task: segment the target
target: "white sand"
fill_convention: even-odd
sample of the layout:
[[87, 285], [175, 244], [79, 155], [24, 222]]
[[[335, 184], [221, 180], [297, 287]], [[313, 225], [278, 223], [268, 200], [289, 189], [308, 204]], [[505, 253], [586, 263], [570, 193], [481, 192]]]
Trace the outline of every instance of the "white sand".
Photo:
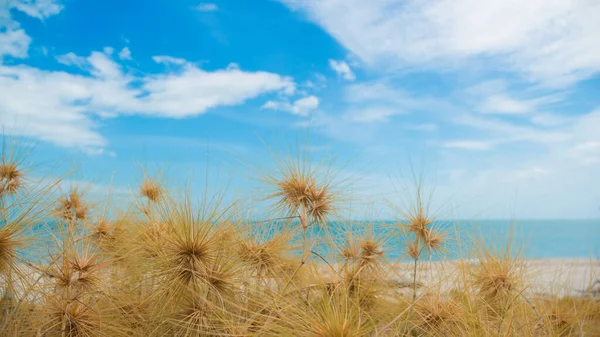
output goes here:
[[[600, 291], [600, 260], [582, 259], [558, 259], [535, 259], [525, 260], [523, 265], [524, 279], [527, 293], [534, 294], [546, 294], [579, 296], [585, 294], [587, 290]], [[422, 289], [438, 289], [443, 292], [455, 287], [457, 280], [465, 279], [455, 261], [444, 261], [442, 262], [428, 262], [420, 263], [417, 270], [417, 281], [422, 285]], [[400, 285], [407, 285], [412, 284], [414, 263], [396, 263], [385, 269], [389, 274], [389, 280]], [[330, 267], [322, 265], [320, 269], [324, 275], [331, 276], [332, 272]], [[471, 264], [477, 264], [474, 260]]]
[[[589, 290], [596, 291], [596, 296], [600, 295], [600, 260], [582, 259], [531, 259], [524, 261], [525, 283], [527, 293], [539, 295], [547, 294], [580, 296], [590, 294]], [[457, 279], [461, 279], [461, 273], [455, 261], [444, 261], [442, 262], [428, 262], [420, 263], [417, 272], [417, 281], [422, 284], [421, 291], [428, 289], [435, 289], [444, 292], [456, 286]], [[412, 285], [414, 264], [409, 263], [390, 264], [386, 269], [389, 281], [398, 285], [398, 291], [411, 291], [402, 285]], [[48, 281], [47, 277], [40, 277], [40, 271], [23, 264], [22, 274], [28, 276], [29, 281], [24, 284], [16, 283], [16, 292], [20, 292], [32, 282], [39, 279], [35, 287], [42, 287]], [[329, 266], [323, 264], [319, 266], [320, 274], [325, 277], [332, 277], [333, 272]], [[5, 279], [0, 279], [0, 284], [5, 283]]]

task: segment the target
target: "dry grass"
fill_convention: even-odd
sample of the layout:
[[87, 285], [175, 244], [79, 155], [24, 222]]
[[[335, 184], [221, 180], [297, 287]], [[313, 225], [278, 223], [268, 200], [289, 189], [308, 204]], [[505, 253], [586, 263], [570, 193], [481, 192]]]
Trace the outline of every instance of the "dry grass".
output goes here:
[[[344, 196], [327, 167], [313, 166], [301, 160], [281, 161], [279, 168], [265, 178], [268, 199], [273, 206], [263, 219], [247, 219], [234, 207], [224, 205], [222, 196], [205, 196], [198, 206], [188, 197], [175, 198], [166, 185], [146, 174], [130, 207], [95, 209], [93, 202], [76, 185], [60, 193], [56, 182], [29, 184], [23, 162], [4, 150], [0, 164], [0, 283], [0, 336], [323, 336], [563, 336], [600, 335], [600, 303], [591, 294], [563, 297], [553, 294], [533, 294], [528, 291], [528, 275], [524, 263], [508, 249], [500, 254], [481, 246], [471, 260], [456, 261], [457, 268], [440, 276], [449, 286], [422, 285], [417, 276], [426, 271], [427, 257], [445, 250], [449, 238], [437, 225], [420, 182], [410, 198], [411, 206], [398, 208], [399, 220], [391, 231], [384, 225], [359, 225], [343, 222], [338, 213]], [[403, 255], [411, 259], [410, 270], [403, 274], [394, 268], [396, 261], [388, 256]], [[32, 232], [32, 226], [50, 222], [48, 233]], [[342, 231], [334, 239], [328, 225], [337, 220]], [[406, 283], [398, 281], [399, 274], [407, 279]]]

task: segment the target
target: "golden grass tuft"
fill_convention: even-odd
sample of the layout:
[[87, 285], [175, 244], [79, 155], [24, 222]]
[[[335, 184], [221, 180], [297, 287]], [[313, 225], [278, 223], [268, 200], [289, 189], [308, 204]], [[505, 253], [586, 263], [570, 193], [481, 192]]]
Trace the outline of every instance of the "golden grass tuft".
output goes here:
[[382, 249], [382, 243], [379, 242], [371, 238], [367, 238], [361, 240], [359, 244], [361, 249], [359, 257], [360, 265], [363, 266], [370, 266], [374, 265], [377, 261], [383, 257], [384, 253]]
[[465, 314], [459, 304], [455, 303], [451, 297], [442, 297], [438, 294], [426, 294], [416, 302], [414, 309], [414, 315], [413, 322], [416, 332], [420, 335], [438, 336], [461, 335], [464, 330], [461, 330], [463, 322], [461, 319]]
[[262, 180], [274, 187], [274, 191], [266, 197], [269, 200], [275, 200], [276, 210], [290, 217], [297, 217], [300, 221], [302, 228], [306, 229], [312, 224], [318, 224], [323, 225], [327, 223], [328, 218], [334, 214], [337, 210], [336, 201], [340, 198], [332, 186], [333, 178], [327, 170], [324, 170], [319, 167], [314, 167], [306, 159], [302, 160], [290, 160], [281, 162], [278, 174], [270, 174]]
[[288, 247], [290, 238], [284, 235], [279, 235], [265, 241], [261, 242], [255, 238], [243, 239], [239, 241], [237, 252], [241, 261], [245, 263], [256, 276], [260, 277], [268, 275], [270, 276], [277, 275], [280, 270], [284, 268], [285, 260], [284, 254]]
[[17, 165], [13, 163], [0, 163], [0, 197], [4, 194], [13, 195], [23, 187], [24, 183], [24, 176], [23, 172], [19, 169]]
[[10, 226], [6, 226], [1, 228], [0, 229], [0, 275], [4, 274], [10, 270], [14, 265], [16, 257], [16, 249], [24, 244], [16, 235], [16, 231]]
[[67, 220], [81, 220], [86, 219], [89, 207], [87, 203], [83, 200], [83, 194], [77, 187], [72, 187], [67, 193], [59, 198], [58, 204], [57, 211], [61, 217]]
[[515, 294], [519, 292], [523, 278], [523, 266], [521, 262], [509, 256], [497, 256], [488, 251], [479, 259], [478, 265], [472, 268], [473, 284], [481, 296], [491, 303], [506, 303], [514, 298]]
[[53, 298], [48, 301], [46, 312], [47, 320], [40, 330], [41, 335], [53, 335], [75, 337], [92, 336], [97, 335], [102, 333], [102, 325], [99, 316], [88, 306], [78, 301], [59, 298]]
[[[410, 200], [411, 207], [395, 207], [399, 218], [390, 231], [389, 224], [348, 221], [338, 214], [343, 194], [327, 167], [311, 166], [307, 160], [283, 161], [276, 172], [263, 179], [269, 185], [266, 194], [275, 207], [260, 206], [256, 213], [235, 203], [224, 205], [225, 194], [204, 192], [197, 204], [188, 193], [178, 197], [175, 190], [145, 175], [139, 190], [141, 197], [133, 198], [131, 205], [109, 206], [98, 216], [80, 189], [73, 187], [60, 195], [57, 203], [54, 188], [58, 182], [23, 185], [22, 162], [3, 152], [0, 169], [0, 288], [0, 336], [148, 336], [402, 336], [600, 336], [600, 307], [596, 293], [537, 294], [528, 283], [523, 263], [511, 249], [494, 254], [489, 247], [478, 246], [480, 254], [464, 254], [454, 263], [432, 261], [432, 255], [444, 252], [448, 240], [446, 228], [431, 211], [420, 182]], [[8, 187], [7, 181], [19, 181]]]
[[145, 178], [142, 182], [140, 186], [140, 194], [145, 197], [152, 202], [158, 202], [164, 194], [163, 189], [158, 182], [149, 178]]

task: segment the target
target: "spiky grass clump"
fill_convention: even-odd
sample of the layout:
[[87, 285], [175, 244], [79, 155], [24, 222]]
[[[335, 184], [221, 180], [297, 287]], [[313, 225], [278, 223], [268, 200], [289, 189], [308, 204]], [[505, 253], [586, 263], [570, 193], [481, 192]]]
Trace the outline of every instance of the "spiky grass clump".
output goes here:
[[[2, 184], [0, 232], [0, 335], [73, 336], [259, 336], [282, 335], [333, 336], [445, 336], [522, 335], [526, 336], [599, 335], [600, 308], [594, 298], [560, 298], [551, 294], [541, 297], [526, 291], [521, 263], [509, 249], [505, 254], [482, 253], [475, 264], [457, 263], [465, 274], [463, 280], [444, 269], [433, 282], [424, 281], [417, 294], [417, 264], [426, 262], [424, 256], [443, 252], [447, 241], [418, 182], [416, 194], [410, 196], [411, 207], [401, 209], [397, 236], [387, 235], [386, 225], [333, 221], [339, 207], [340, 191], [327, 168], [311, 166], [300, 160], [283, 163], [278, 171], [267, 179], [273, 189], [268, 193], [277, 209], [260, 208], [266, 220], [241, 218], [231, 208], [221, 207], [222, 195], [211, 198], [206, 192], [200, 205], [193, 204], [190, 198], [177, 198], [171, 189], [146, 176], [140, 187], [141, 198], [135, 200], [133, 206], [116, 212], [108, 206], [98, 219], [79, 189], [71, 189], [61, 196], [58, 208], [54, 198], [45, 198], [43, 193], [31, 193], [30, 184], [23, 184], [22, 165], [0, 167]], [[28, 238], [26, 229], [41, 223], [50, 223], [48, 240], [41, 235]], [[391, 258], [402, 248], [412, 260], [410, 265]], [[396, 278], [410, 269], [415, 270], [412, 282]], [[19, 188], [8, 193], [6, 181], [18, 181]], [[348, 235], [345, 244], [341, 242], [340, 232]], [[430, 261], [432, 276], [437, 262]], [[448, 282], [449, 289], [434, 284]], [[281, 219], [282, 213], [294, 219]], [[56, 221], [56, 215], [68, 225]]]
[[46, 315], [47, 320], [40, 330], [42, 335], [49, 334], [61, 335], [70, 337], [91, 336], [102, 333], [100, 320], [97, 314], [88, 306], [80, 302], [58, 298], [52, 298], [48, 300]]
[[80, 189], [76, 187], [71, 187], [69, 191], [60, 197], [59, 200], [57, 210], [59, 216], [66, 220], [70, 221], [77, 220], [83, 220], [87, 218], [89, 207], [87, 203], [84, 199], [84, 194]]
[[260, 237], [249, 235], [249, 237], [241, 238], [238, 244], [237, 252], [241, 261], [247, 265], [252, 275], [259, 278], [266, 277], [276, 277], [281, 275], [282, 271], [286, 269], [287, 262], [289, 258], [286, 253], [289, 249], [289, 244], [290, 240], [289, 233], [284, 232], [278, 235], [274, 235], [270, 238], [265, 239]]
[[158, 181], [151, 179], [147, 177], [142, 182], [140, 186], [140, 194], [146, 198], [150, 201], [155, 203], [160, 201], [164, 194], [164, 188], [160, 185]]
[[81, 253], [71, 253], [65, 252], [60, 262], [55, 265], [53, 269], [49, 272], [55, 281], [56, 288], [60, 290], [76, 293], [93, 291], [99, 287], [99, 272], [100, 266], [98, 262], [98, 258], [95, 253], [83, 248]]
[[491, 252], [486, 251], [483, 256], [479, 258], [478, 264], [472, 268], [472, 274], [474, 287], [478, 290], [479, 295], [483, 298], [490, 304], [496, 304], [504, 306], [510, 304], [510, 301], [514, 300], [515, 296], [521, 289], [525, 270], [522, 262], [508, 255], [496, 255]]
[[[417, 280], [418, 266], [422, 259], [423, 252], [427, 252], [430, 258], [435, 254], [441, 255], [445, 248], [445, 233], [435, 226], [436, 220], [436, 215], [431, 212], [431, 204], [433, 196], [433, 190], [430, 191], [428, 197], [426, 194], [422, 173], [418, 178], [413, 171], [413, 176], [415, 184], [414, 188], [405, 187], [405, 194], [404, 207], [392, 206], [401, 216], [402, 220], [394, 226], [393, 230], [401, 243], [404, 245], [404, 253], [413, 260], [412, 276], [413, 280], [412, 285], [413, 291], [412, 298], [414, 303], [417, 297], [417, 289], [419, 284]], [[413, 189], [413, 193], [409, 192]]]
[[382, 243], [379, 242], [372, 238], [366, 238], [360, 240], [359, 245], [361, 249], [359, 257], [359, 265], [362, 267], [369, 267], [370, 269], [374, 269], [385, 254], [382, 248]]
[[0, 274], [6, 274], [7, 272], [15, 267], [16, 258], [17, 254], [17, 249], [25, 243], [17, 236], [18, 230], [12, 226], [8, 225], [0, 229]]
[[568, 296], [560, 299], [546, 299], [541, 302], [541, 309], [544, 314], [542, 319], [538, 325], [537, 333], [544, 333], [554, 336], [570, 336], [593, 335], [600, 333], [600, 324], [596, 324], [600, 319], [600, 305], [597, 299]]
[[340, 198], [332, 184], [335, 177], [331, 172], [313, 166], [308, 162], [306, 158], [297, 158], [299, 159], [280, 162], [278, 174], [272, 175], [268, 175], [264, 180], [270, 185], [275, 187], [275, 191], [266, 198], [270, 200], [275, 200], [276, 204], [276, 210], [290, 217], [298, 217], [302, 228], [306, 229], [312, 224], [326, 225], [327, 221], [337, 210], [336, 201]]
[[4, 194], [9, 195], [14, 195], [23, 187], [24, 183], [24, 175], [17, 165], [12, 163], [4, 163], [3, 161], [0, 165], [0, 197]]
[[464, 318], [465, 313], [459, 304], [454, 301], [451, 297], [442, 297], [438, 294], [427, 294], [419, 299], [415, 304], [413, 316], [412, 320], [414, 328], [418, 335], [437, 336], [463, 335], [466, 331], [466, 326], [464, 326]]
[[279, 333], [284, 335], [295, 334], [301, 331], [305, 336], [324, 337], [339, 337], [366, 336], [374, 330], [374, 322], [368, 314], [362, 310], [360, 306], [356, 303], [348, 293], [343, 291], [318, 297], [312, 302], [304, 305], [298, 304], [290, 307], [283, 315], [285, 321], [280, 322]]
[[21, 151], [24, 150], [18, 139], [10, 138], [3, 136], [1, 141], [2, 143], [0, 157], [0, 198], [4, 196], [14, 196], [25, 187], [25, 175], [23, 165], [29, 153]]

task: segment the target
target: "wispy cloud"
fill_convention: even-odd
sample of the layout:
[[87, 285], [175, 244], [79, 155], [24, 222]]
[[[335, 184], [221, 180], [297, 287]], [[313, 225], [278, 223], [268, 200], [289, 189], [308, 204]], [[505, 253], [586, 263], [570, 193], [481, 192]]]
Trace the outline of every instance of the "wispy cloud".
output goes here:
[[600, 36], [599, 32], [600, 3], [593, 0], [563, 1], [531, 0], [526, 2], [498, 0], [490, 1], [456, 0], [430, 1], [426, 2], [415, 0], [404, 1], [398, 0], [365, 1], [359, 0], [326, 0], [320, 1], [280, 0], [291, 8], [301, 11], [327, 31], [349, 50], [370, 66], [388, 69], [404, 69], [412, 67], [446, 68], [471, 67], [473, 59], [506, 67], [525, 79], [552, 85], [565, 85], [590, 77], [600, 69]]
[[349, 105], [347, 109], [346, 115], [351, 119], [358, 122], [383, 122], [395, 115], [404, 114], [419, 111], [438, 109], [443, 104], [438, 100], [420, 95], [415, 94], [394, 85], [385, 80], [378, 80], [352, 84], [345, 87], [343, 96], [345, 103]]
[[110, 49], [103, 52], [93, 52], [89, 57], [82, 57], [71, 53], [58, 57], [59, 62], [79, 68], [87, 74], [77, 74], [59, 71], [47, 71], [28, 66], [0, 66], [0, 118], [14, 132], [44, 140], [62, 146], [88, 148], [103, 148], [107, 142], [99, 131], [100, 126], [99, 117], [136, 114], [172, 118], [181, 118], [199, 115], [214, 107], [236, 105], [263, 94], [279, 92], [283, 95], [294, 93], [295, 82], [290, 78], [267, 72], [247, 72], [237, 68], [228, 68], [209, 72], [201, 69], [192, 64], [168, 57], [162, 57], [156, 60], [163, 62], [177, 62], [181, 69], [174, 71], [167, 69], [163, 73], [155, 75], [135, 76], [129, 74], [109, 55]]
[[356, 78], [348, 63], [344, 61], [338, 61], [330, 59], [329, 61], [329, 65], [338, 75], [339, 76], [346, 80], [350, 81], [354, 81]]
[[0, 62], [2, 57], [6, 55], [18, 58], [22, 58], [27, 57], [28, 53], [29, 45], [31, 42], [31, 38], [21, 29], [16, 29], [14, 30], [8, 30], [4, 32], [0, 32]]
[[132, 60], [131, 52], [129, 48], [128, 47], [124, 47], [119, 53], [118, 55], [119, 59], [124, 60]]
[[185, 59], [168, 56], [162, 55], [158, 56], [154, 56], [152, 57], [153, 61], [157, 63], [168, 64], [183, 65], [187, 63]]
[[51, 16], [59, 13], [63, 8], [59, 1], [51, 0], [17, 0], [15, 1], [9, 1], [9, 4], [12, 4], [13, 7], [27, 14], [32, 17], [42, 20]]
[[62, 10], [63, 6], [56, 1], [50, 0], [39, 0], [35, 1], [19, 0], [14, 0], [10, 1], [2, 0], [2, 5], [0, 5], [0, 64], [5, 56], [11, 56], [17, 58], [24, 58], [28, 56], [28, 51], [31, 39], [20, 26], [19, 23], [12, 19], [10, 10], [13, 8], [37, 19], [42, 20], [58, 13]]
[[214, 3], [202, 3], [197, 6], [196, 5], [196, 10], [203, 12], [214, 12], [219, 10], [219, 7]]
[[490, 150], [493, 146], [493, 142], [483, 141], [461, 140], [463, 141], [457, 140], [459, 141], [449, 141], [444, 143], [443, 146], [447, 148], [453, 148], [469, 150]]
[[319, 103], [319, 99], [315, 96], [310, 96], [304, 97], [296, 100], [292, 103], [285, 101], [273, 101], [271, 100], [265, 103], [262, 107], [262, 109], [276, 110], [285, 111], [291, 113], [295, 115], [303, 116], [307, 116], [311, 112], [318, 108]]

